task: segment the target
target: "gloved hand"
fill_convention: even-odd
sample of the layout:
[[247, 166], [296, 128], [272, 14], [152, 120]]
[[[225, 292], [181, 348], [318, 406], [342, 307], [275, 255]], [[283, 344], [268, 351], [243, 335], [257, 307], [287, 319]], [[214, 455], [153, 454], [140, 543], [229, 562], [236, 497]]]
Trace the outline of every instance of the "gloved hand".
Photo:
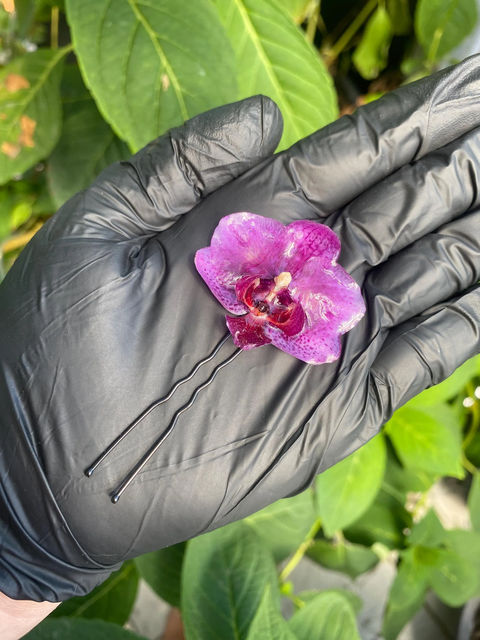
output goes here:
[[[89, 189], [68, 201], [25, 248], [0, 288], [0, 589], [12, 598], [58, 601], [93, 589], [123, 560], [192, 537], [251, 514], [275, 500], [303, 491], [316, 476], [373, 437], [396, 408], [430, 385], [439, 382], [479, 349], [480, 293], [465, 290], [480, 278], [480, 216], [479, 212], [480, 126], [480, 57], [475, 58], [403, 88], [335, 122], [281, 154], [271, 156], [282, 132], [279, 112], [267, 98], [256, 98], [208, 112], [153, 142], [127, 162], [110, 166]], [[226, 331], [225, 313], [196, 272], [193, 260], [196, 250], [208, 245], [221, 216], [244, 210], [281, 220], [315, 219], [334, 228], [343, 243], [339, 262], [363, 287], [368, 313], [344, 339], [342, 356], [335, 363], [311, 367], [271, 346], [240, 353], [205, 390], [115, 506], [109, 496], [215, 365], [235, 349], [231, 341], [166, 403], [152, 412], [88, 479], [83, 472], [125, 427], [212, 351]]]

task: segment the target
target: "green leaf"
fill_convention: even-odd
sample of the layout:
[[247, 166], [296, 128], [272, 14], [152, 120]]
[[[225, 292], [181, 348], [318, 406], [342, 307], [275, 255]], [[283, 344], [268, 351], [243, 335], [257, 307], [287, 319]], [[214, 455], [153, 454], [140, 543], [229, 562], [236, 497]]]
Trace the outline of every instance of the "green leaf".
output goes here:
[[360, 640], [354, 611], [348, 599], [341, 592], [333, 591], [323, 591], [310, 601], [293, 615], [289, 623], [298, 640]]
[[480, 533], [480, 477], [477, 473], [473, 478], [472, 484], [469, 492], [468, 501], [468, 505], [470, 512], [470, 517], [473, 528], [477, 533]]
[[310, 558], [326, 568], [348, 574], [353, 579], [374, 567], [378, 562], [379, 558], [370, 548], [349, 543], [333, 542], [319, 539], [308, 549], [307, 554]]
[[383, 628], [383, 636], [385, 640], [394, 640], [408, 621], [419, 611], [424, 601], [428, 584], [429, 569], [419, 562], [416, 557], [415, 550], [412, 548], [403, 553], [401, 562], [395, 579], [391, 588]]
[[387, 0], [386, 6], [395, 35], [408, 35], [412, 27], [412, 21], [410, 12], [409, 1], [407, 0]]
[[22, 39], [26, 37], [29, 30], [33, 23], [35, 16], [36, 0], [15, 0], [16, 29], [17, 36]]
[[181, 606], [187, 640], [242, 640], [248, 637], [248, 630], [260, 604], [266, 585], [270, 583], [274, 600], [279, 598], [276, 570], [273, 558], [256, 534], [248, 526], [241, 527], [227, 527], [199, 537], [191, 541], [188, 546], [183, 567]]
[[53, 619], [49, 617], [42, 622], [30, 632], [24, 636], [24, 640], [147, 640], [142, 636], [138, 635], [124, 629], [120, 626], [102, 621], [96, 620], [95, 621], [69, 618]]
[[301, 24], [305, 19], [309, 12], [309, 8], [312, 3], [312, 0], [274, 0], [275, 4], [282, 8], [297, 24]]
[[459, 44], [473, 29], [477, 20], [476, 0], [419, 0], [415, 14], [415, 29], [418, 40], [422, 46], [427, 57], [432, 62], [441, 58]]
[[[349, 602], [352, 608], [356, 614], [360, 612], [363, 607], [363, 600], [358, 596], [351, 591], [347, 589], [329, 589], [327, 593], [337, 593], [346, 598]], [[299, 593], [297, 597], [305, 603], [309, 602], [313, 599], [318, 595], [325, 592], [325, 590], [321, 591], [319, 590], [307, 590]]]
[[26, 54], [14, 60], [0, 71], [0, 184], [5, 183], [17, 174], [24, 172], [50, 153], [60, 136], [61, 124], [61, 111], [59, 87], [65, 50], [53, 51], [42, 49], [32, 53]]
[[326, 534], [330, 537], [335, 531], [347, 527], [358, 519], [368, 508], [374, 500], [380, 488], [384, 476], [386, 460], [386, 448], [383, 434], [378, 434], [358, 450], [317, 477], [317, 493], [320, 517]]
[[411, 469], [402, 465], [397, 456], [390, 441], [387, 441], [387, 450], [388, 452], [386, 470], [382, 487], [386, 492], [395, 497], [404, 506], [406, 502], [406, 497], [408, 492], [424, 492], [431, 488], [438, 474], [436, 474], [419, 469]]
[[296, 496], [278, 501], [256, 513], [246, 518], [242, 522], [252, 528], [259, 536], [265, 545], [273, 554], [275, 561], [279, 562], [287, 557], [297, 549], [306, 537], [317, 517], [312, 489], [307, 490]]
[[[52, 194], [57, 208], [79, 191], [89, 186], [102, 170], [114, 162], [126, 159], [131, 155], [128, 146], [118, 138], [100, 114], [93, 99], [84, 85], [78, 67], [70, 65], [65, 68], [64, 81], [66, 75], [69, 86], [63, 105], [64, 121], [60, 140], [49, 159], [49, 181]], [[75, 83], [78, 85], [76, 95], [71, 88]]]
[[398, 549], [404, 546], [405, 537], [402, 530], [408, 525], [403, 521], [402, 516], [408, 516], [407, 511], [400, 512], [376, 502], [370, 508], [360, 519], [344, 531], [346, 538], [351, 542], [369, 547], [378, 542], [386, 546], [390, 549]]
[[366, 26], [362, 39], [352, 55], [352, 60], [359, 73], [366, 79], [371, 80], [377, 77], [382, 70], [387, 66], [389, 49], [394, 33], [393, 26], [388, 13], [384, 6], [380, 5], [370, 18]]
[[446, 533], [435, 512], [432, 508], [419, 522], [414, 525], [408, 538], [408, 543], [411, 545], [421, 545], [427, 547], [437, 547], [444, 541]]
[[465, 603], [474, 595], [478, 588], [479, 581], [477, 569], [470, 560], [465, 559], [454, 552], [449, 550], [442, 549], [438, 551], [438, 557], [430, 577], [430, 584], [433, 590], [440, 599], [450, 606], [457, 607]]
[[23, 197], [11, 192], [13, 191], [7, 187], [0, 190], [0, 243], [4, 240], [21, 225], [28, 221], [32, 214], [33, 197], [27, 194]]
[[116, 132], [135, 151], [168, 129], [199, 113], [235, 100], [237, 96], [235, 61], [231, 47], [214, 9], [207, 0], [157, 0], [149, 3], [136, 0], [66, 0], [67, 14], [77, 55], [86, 81], [94, 96], [101, 112]]
[[232, 43], [237, 56], [239, 89], [241, 98], [261, 93], [273, 99], [281, 110], [284, 120], [284, 131], [279, 149], [285, 148], [337, 118], [337, 105], [332, 80], [318, 54], [299, 29], [273, 0], [213, 0]]
[[471, 531], [457, 529], [446, 531], [445, 546], [449, 549], [468, 562], [475, 568], [475, 572], [478, 580], [477, 590], [475, 596], [480, 598], [480, 535]]
[[464, 474], [460, 461], [461, 453], [461, 438], [460, 427], [453, 411], [447, 404], [429, 407], [413, 408], [405, 406], [396, 411], [391, 419], [386, 425], [385, 430], [393, 442], [397, 454], [404, 465], [434, 473], [462, 478]]
[[441, 404], [453, 398], [460, 393], [465, 386], [474, 376], [479, 374], [479, 364], [480, 358], [477, 356], [467, 361], [455, 370], [455, 372], [444, 381], [422, 392], [407, 403], [409, 408], [424, 406], [430, 406], [436, 404]]
[[159, 596], [174, 607], [180, 607], [181, 583], [181, 575], [185, 551], [186, 551], [186, 543], [183, 542], [163, 549], [140, 556], [134, 560], [140, 575]]
[[97, 587], [90, 593], [84, 596], [71, 598], [63, 603], [51, 613], [49, 617], [78, 617], [92, 619], [100, 619], [105, 621], [122, 625], [127, 621], [134, 604], [138, 586], [138, 575], [133, 562], [129, 561], [124, 564], [120, 570], [115, 572], [102, 584]]
[[247, 640], [296, 640], [295, 636], [286, 622], [273, 602], [271, 594], [271, 586], [267, 585], [259, 607], [249, 629]]

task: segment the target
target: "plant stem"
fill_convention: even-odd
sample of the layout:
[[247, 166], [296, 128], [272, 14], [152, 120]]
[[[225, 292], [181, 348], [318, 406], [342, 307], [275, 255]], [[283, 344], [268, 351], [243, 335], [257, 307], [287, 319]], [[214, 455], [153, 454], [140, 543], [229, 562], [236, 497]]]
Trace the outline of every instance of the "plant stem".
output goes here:
[[378, 4], [378, 0], [370, 0], [359, 13], [349, 26], [339, 38], [335, 44], [328, 50], [324, 54], [327, 65], [334, 61], [348, 45], [353, 37], [371, 14]]
[[59, 16], [59, 6], [53, 6], [51, 10], [51, 50], [58, 50], [58, 38]]
[[474, 398], [474, 403], [471, 408], [471, 422], [470, 427], [466, 435], [462, 445], [463, 450], [466, 450], [472, 441], [474, 437], [477, 432], [480, 425], [480, 409], [479, 404], [476, 399], [475, 392], [475, 385], [471, 382], [469, 382], [466, 387], [467, 392], [468, 396]]
[[465, 455], [463, 452], [461, 455], [461, 462], [462, 466], [474, 476], [478, 475], [479, 474], [479, 470], [471, 463]]
[[311, 11], [306, 30], [306, 38], [309, 42], [313, 44], [317, 30], [320, 13], [320, 0], [315, 0], [313, 8]]
[[305, 539], [298, 548], [280, 574], [279, 579], [281, 583], [285, 582], [290, 573], [296, 568], [308, 549], [313, 543], [315, 537], [321, 527], [321, 520], [317, 518], [307, 535]]

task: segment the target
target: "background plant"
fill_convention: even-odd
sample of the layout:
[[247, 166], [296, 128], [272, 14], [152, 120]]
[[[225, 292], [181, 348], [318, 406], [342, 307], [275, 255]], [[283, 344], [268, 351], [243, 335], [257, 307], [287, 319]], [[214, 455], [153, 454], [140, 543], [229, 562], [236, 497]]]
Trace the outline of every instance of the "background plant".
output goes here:
[[[0, 19], [0, 279], [6, 273], [20, 251], [47, 218], [77, 191], [86, 187], [107, 164], [126, 158], [162, 132], [207, 109], [258, 93], [269, 95], [280, 106], [286, 124], [281, 149], [360, 105], [455, 60], [455, 50], [477, 25], [476, 0], [321, 0], [274, 0], [1, 0]], [[123, 626], [130, 614], [141, 575], [164, 600], [181, 609], [187, 640], [354, 640], [359, 637], [355, 618], [362, 604], [352, 592], [337, 590], [297, 593], [288, 577], [304, 554], [325, 567], [355, 577], [373, 568], [390, 550], [398, 551], [398, 573], [390, 592], [383, 630], [384, 640], [393, 640], [422, 604], [430, 588], [446, 603], [457, 607], [480, 592], [480, 408], [476, 394], [480, 378], [480, 363], [476, 358], [462, 366], [449, 380], [423, 393], [398, 411], [375, 439], [318, 478], [312, 488], [223, 529], [127, 563], [92, 594], [65, 602], [28, 638], [134, 638]], [[432, 509], [423, 516], [431, 484], [446, 476], [472, 482], [469, 501], [473, 530], [446, 531]], [[280, 615], [280, 598], [292, 599], [296, 612], [288, 622]]]

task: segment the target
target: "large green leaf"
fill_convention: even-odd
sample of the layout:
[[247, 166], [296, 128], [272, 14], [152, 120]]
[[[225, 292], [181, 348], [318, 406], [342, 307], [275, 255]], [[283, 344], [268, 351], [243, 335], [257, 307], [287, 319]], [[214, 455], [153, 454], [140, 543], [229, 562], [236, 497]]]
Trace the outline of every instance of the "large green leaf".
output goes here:
[[460, 463], [461, 449], [461, 435], [459, 425], [452, 409], [447, 404], [429, 407], [413, 408], [406, 406], [397, 410], [386, 426], [386, 431], [393, 443], [397, 454], [401, 460], [406, 466], [444, 475], [463, 477], [463, 470]]
[[64, 602], [49, 615], [53, 617], [78, 617], [92, 619], [99, 619], [120, 625], [124, 624], [128, 619], [136, 597], [138, 585], [138, 575], [133, 562], [129, 561], [125, 563], [119, 571], [113, 573], [109, 579], [85, 596], [72, 598]]
[[265, 545], [272, 552], [276, 562], [279, 562], [295, 551], [302, 542], [316, 520], [316, 513], [312, 491], [309, 489], [296, 496], [278, 501], [247, 518], [242, 521], [254, 530], [260, 537]]
[[263, 545], [260, 539], [250, 528], [245, 525], [241, 527], [231, 527], [220, 529], [192, 540], [188, 546], [183, 569], [181, 607], [187, 640], [242, 640], [247, 638], [250, 625], [259, 607], [266, 585], [271, 584], [272, 596], [279, 601], [277, 578], [273, 557]]
[[445, 532], [446, 537], [444, 543], [446, 547], [467, 561], [474, 567], [478, 582], [477, 589], [475, 596], [480, 598], [480, 535], [474, 532], [458, 529], [453, 530], [449, 530]]
[[367, 23], [362, 39], [352, 55], [352, 60], [359, 73], [366, 79], [370, 80], [376, 78], [379, 74], [388, 64], [388, 55], [389, 49], [394, 33], [393, 25], [388, 12], [384, 6], [379, 6]]
[[286, 621], [284, 620], [272, 599], [270, 586], [267, 585], [259, 607], [249, 629], [247, 640], [297, 640]]
[[419, 0], [415, 14], [415, 29], [417, 37], [429, 59], [433, 61], [441, 58], [459, 44], [474, 28], [477, 18], [476, 0]]
[[147, 640], [142, 636], [138, 635], [124, 629], [118, 625], [113, 624], [97, 620], [87, 620], [67, 618], [55, 619], [47, 618], [24, 637], [24, 640]]
[[411, 408], [417, 406], [429, 406], [446, 402], [456, 396], [474, 376], [480, 374], [479, 356], [470, 359], [456, 369], [454, 373], [442, 382], [422, 392], [418, 395], [408, 402], [407, 406]]
[[353, 579], [374, 567], [378, 563], [379, 558], [370, 548], [346, 542], [330, 542], [326, 540], [318, 539], [314, 543], [307, 551], [307, 555], [312, 559], [326, 568], [345, 573]]
[[295, 613], [290, 620], [290, 625], [298, 640], [360, 640], [355, 617], [355, 613], [348, 599], [337, 591], [324, 591], [311, 600], [302, 608]]
[[322, 524], [327, 535], [332, 535], [335, 531], [347, 527], [360, 517], [373, 502], [380, 488], [384, 476], [386, 460], [386, 448], [383, 434], [379, 434], [366, 444], [349, 456], [317, 477], [317, 491], [319, 510]]
[[181, 583], [181, 575], [186, 545], [184, 542], [140, 556], [135, 559], [135, 563], [141, 576], [160, 597], [167, 602], [176, 607], [180, 607]]
[[128, 142], [132, 150], [137, 150], [166, 130], [197, 114], [237, 99], [235, 61], [231, 46], [213, 8], [208, 0], [78, 0], [67, 0], [66, 7], [76, 52], [84, 75], [102, 113], [120, 137]]
[[441, 545], [445, 539], [446, 533], [438, 517], [432, 508], [420, 521], [413, 526], [410, 534], [408, 537], [408, 543], [411, 545], [420, 545], [428, 547], [436, 547]]
[[457, 607], [463, 605], [474, 595], [478, 588], [479, 580], [476, 566], [471, 561], [450, 550], [439, 549], [436, 563], [432, 570], [430, 578], [430, 585], [438, 597], [450, 606]]
[[335, 119], [337, 112], [336, 98], [331, 78], [318, 54], [305, 38], [303, 34], [280, 7], [272, 0], [212, 0], [217, 7], [221, 19], [230, 38], [237, 56], [239, 89], [242, 98], [261, 93], [273, 99], [282, 111], [284, 122], [284, 132], [279, 148], [285, 148]]
[[50, 153], [59, 138], [61, 129], [61, 108], [59, 87], [65, 50], [54, 51], [42, 49], [32, 53], [26, 54], [14, 60], [0, 71], [0, 184], [5, 183], [17, 174], [24, 172]]
[[78, 66], [70, 65], [65, 67], [61, 88], [64, 119], [60, 140], [49, 159], [49, 183], [57, 208], [77, 192], [87, 187], [103, 169], [114, 162], [128, 158], [131, 154], [127, 145], [117, 137], [109, 125], [100, 114], [93, 99], [84, 84]]

